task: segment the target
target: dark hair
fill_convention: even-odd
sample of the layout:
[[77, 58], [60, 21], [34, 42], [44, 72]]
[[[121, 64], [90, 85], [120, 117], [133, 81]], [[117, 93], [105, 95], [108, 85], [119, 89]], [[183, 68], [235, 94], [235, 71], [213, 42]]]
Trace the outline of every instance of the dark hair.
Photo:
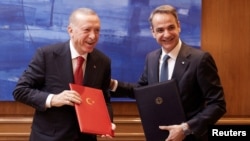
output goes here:
[[152, 26], [152, 20], [155, 14], [159, 13], [161, 14], [165, 14], [163, 13], [167, 14], [171, 14], [175, 17], [177, 24], [178, 22], [178, 15], [176, 10], [173, 6], [169, 5], [163, 5], [156, 7], [151, 13], [149, 17], [149, 21], [151, 26]]

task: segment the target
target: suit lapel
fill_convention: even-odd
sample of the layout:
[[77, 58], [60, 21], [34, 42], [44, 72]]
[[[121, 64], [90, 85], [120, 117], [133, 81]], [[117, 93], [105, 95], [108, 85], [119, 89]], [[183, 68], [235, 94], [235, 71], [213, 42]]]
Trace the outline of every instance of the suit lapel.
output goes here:
[[93, 50], [93, 52], [88, 54], [87, 59], [86, 67], [85, 71], [84, 80], [84, 84], [89, 85], [93, 85], [93, 83], [95, 80], [93, 76], [95, 75], [93, 74], [98, 74], [95, 72], [99, 69], [101, 69], [101, 66], [99, 65], [97, 59], [98, 61], [98, 57], [95, 53], [95, 50]]
[[151, 67], [147, 68], [150, 70], [148, 70], [149, 74], [148, 79], [149, 83], [148, 81], [149, 84], [158, 83], [159, 81], [159, 60], [161, 53], [161, 49], [159, 49], [151, 56], [153, 57], [148, 59], [149, 63], [148, 65]]
[[173, 73], [172, 79], [175, 79], [180, 80], [183, 74], [186, 70], [188, 67], [190, 62], [188, 58], [188, 56], [190, 56], [191, 55], [188, 47], [183, 43], [179, 53], [177, 57]]
[[54, 65], [56, 69], [55, 71], [57, 71], [61, 78], [63, 82], [68, 82], [66, 83], [72, 82], [74, 81], [73, 76], [72, 62], [71, 55], [70, 51], [69, 42], [67, 42], [60, 47], [55, 48], [53, 55], [55, 64]]

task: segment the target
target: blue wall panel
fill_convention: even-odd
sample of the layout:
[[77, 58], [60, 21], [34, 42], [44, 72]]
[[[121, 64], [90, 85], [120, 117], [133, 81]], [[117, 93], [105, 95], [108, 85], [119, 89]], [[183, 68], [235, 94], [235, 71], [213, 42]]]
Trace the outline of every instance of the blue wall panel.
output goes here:
[[12, 92], [19, 77], [28, 64], [36, 49], [41, 46], [54, 43], [68, 40], [67, 27], [69, 14], [75, 9], [79, 7], [88, 7], [93, 9], [100, 15], [102, 26], [100, 39], [97, 47], [112, 59], [112, 77], [121, 80], [131, 82], [137, 81], [143, 68], [144, 60], [146, 53], [159, 47], [151, 35], [148, 21], [148, 17], [151, 11], [157, 6], [161, 4], [169, 4], [173, 5], [177, 8], [181, 23], [182, 30], [181, 35], [182, 39], [187, 43], [195, 47], [200, 47], [201, 11], [201, 0], [113, 0], [41, 0], [1, 0], [0, 3], [0, 101], [13, 101]]

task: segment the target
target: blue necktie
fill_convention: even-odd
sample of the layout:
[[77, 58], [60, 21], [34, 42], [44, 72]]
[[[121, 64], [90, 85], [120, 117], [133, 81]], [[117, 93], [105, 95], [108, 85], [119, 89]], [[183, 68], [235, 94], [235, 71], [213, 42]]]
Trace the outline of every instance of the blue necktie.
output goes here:
[[159, 82], [162, 82], [168, 80], [168, 59], [171, 58], [167, 55], [165, 55], [163, 59], [163, 62], [161, 67], [160, 74]]

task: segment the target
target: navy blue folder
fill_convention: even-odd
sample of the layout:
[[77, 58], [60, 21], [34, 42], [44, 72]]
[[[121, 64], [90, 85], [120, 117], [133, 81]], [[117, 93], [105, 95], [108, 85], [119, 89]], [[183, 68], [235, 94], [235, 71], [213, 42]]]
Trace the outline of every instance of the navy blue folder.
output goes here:
[[159, 127], [161, 125], [168, 125], [179, 124], [186, 121], [185, 116], [181, 102], [178, 88], [177, 84], [175, 80], [169, 80], [167, 81], [151, 85], [144, 86], [140, 87], [134, 89], [134, 92], [138, 109], [140, 116], [146, 140], [147, 141], [165, 141], [169, 133], [165, 130], [160, 130]]

